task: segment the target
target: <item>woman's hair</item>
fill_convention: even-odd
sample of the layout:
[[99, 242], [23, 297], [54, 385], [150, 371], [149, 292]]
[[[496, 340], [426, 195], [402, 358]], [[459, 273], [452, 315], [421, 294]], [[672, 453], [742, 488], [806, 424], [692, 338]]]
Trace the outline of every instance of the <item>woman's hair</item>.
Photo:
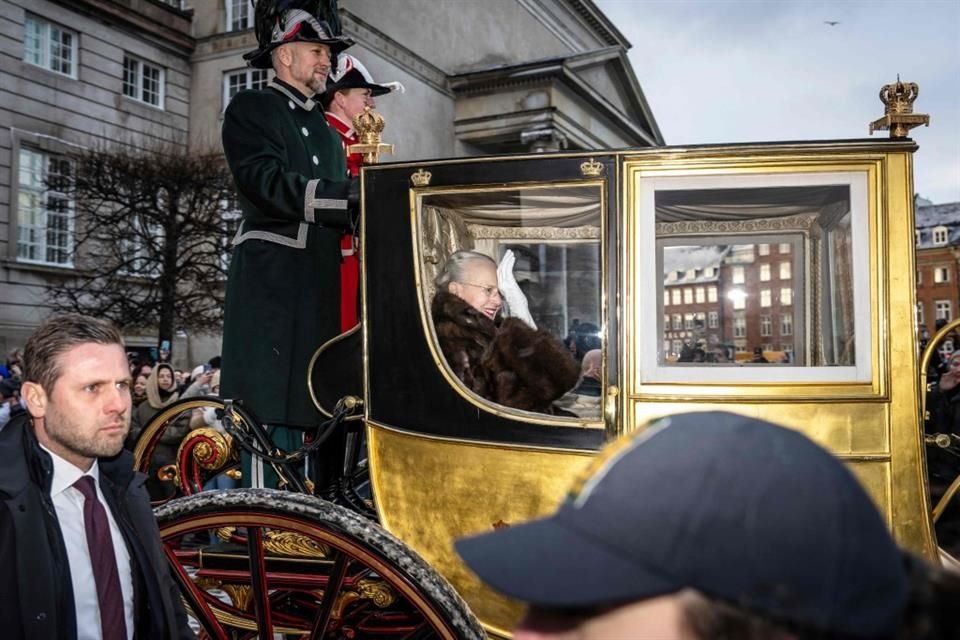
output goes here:
[[[897, 630], [887, 640], [944, 640], [960, 636], [957, 608], [960, 601], [960, 574], [927, 563], [908, 554], [903, 555], [909, 578], [909, 594]], [[829, 631], [801, 628], [787, 622], [777, 622], [729, 603], [712, 598], [692, 589], [687, 589], [680, 593], [684, 625], [693, 638], [705, 640], [853, 640], [853, 636]]]
[[434, 281], [437, 291], [446, 291], [448, 283], [456, 281], [462, 281], [464, 277], [467, 263], [476, 260], [484, 260], [489, 262], [496, 267], [496, 262], [489, 256], [479, 252], [468, 250], [461, 250], [455, 252], [448, 257]]

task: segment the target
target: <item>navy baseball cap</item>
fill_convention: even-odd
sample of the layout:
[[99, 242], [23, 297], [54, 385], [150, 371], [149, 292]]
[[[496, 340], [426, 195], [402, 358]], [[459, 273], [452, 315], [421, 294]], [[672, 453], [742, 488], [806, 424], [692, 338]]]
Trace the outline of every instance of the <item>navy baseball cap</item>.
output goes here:
[[582, 473], [555, 515], [457, 541], [455, 547], [466, 563], [482, 580], [506, 595], [546, 608], [579, 608], [617, 605], [692, 589], [779, 622], [858, 637], [883, 637], [895, 631], [909, 594], [906, 562], [874, 505], [855, 477], [840, 461], [800, 433], [760, 420], [725, 412], [687, 413], [655, 421], [646, 430], [611, 443]]

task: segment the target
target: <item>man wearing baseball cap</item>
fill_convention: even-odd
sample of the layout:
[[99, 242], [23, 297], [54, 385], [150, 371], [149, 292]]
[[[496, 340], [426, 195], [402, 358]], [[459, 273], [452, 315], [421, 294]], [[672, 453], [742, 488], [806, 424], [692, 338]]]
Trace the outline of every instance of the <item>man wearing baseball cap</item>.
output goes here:
[[514, 639], [604, 639], [711, 640], [717, 638], [749, 638], [753, 640], [955, 638], [959, 628], [955, 604], [960, 601], [960, 577], [933, 569], [899, 550], [868, 495], [842, 463], [798, 432], [729, 412], [687, 413], [659, 420], [639, 434], [616, 441], [606, 448], [576, 482], [567, 499], [553, 516], [458, 541], [455, 546], [469, 567], [496, 590], [529, 603], [530, 610], [515, 632]]

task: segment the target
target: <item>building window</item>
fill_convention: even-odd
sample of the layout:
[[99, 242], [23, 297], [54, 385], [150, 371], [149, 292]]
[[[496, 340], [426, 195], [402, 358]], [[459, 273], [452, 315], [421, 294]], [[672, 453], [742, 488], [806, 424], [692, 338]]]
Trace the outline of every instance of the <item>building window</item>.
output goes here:
[[182, 0], [158, 0], [161, 2], [168, 5], [178, 9], [182, 9]]
[[669, 306], [670, 304], [670, 292], [666, 291], [664, 294], [663, 306]]
[[125, 53], [124, 60], [123, 85], [123, 95], [138, 101], [157, 107], [162, 109], [164, 82], [164, 70]]
[[226, 0], [226, 31], [228, 32], [245, 30], [254, 26], [254, 13], [251, 4], [248, 0]]
[[760, 281], [765, 282], [771, 280], [771, 271], [770, 264], [761, 264], [760, 267]]
[[269, 70], [263, 69], [247, 69], [243, 70], [225, 73], [224, 77], [223, 96], [223, 108], [225, 109], [234, 96], [242, 90], [250, 89], [257, 90], [265, 88], [269, 81]]
[[945, 283], [950, 281], [949, 272], [949, 267], [939, 266], [934, 268], [934, 283]]
[[684, 324], [683, 328], [688, 331], [693, 330], [694, 328], [694, 314], [689, 313], [684, 315]]
[[714, 303], [718, 301], [718, 295], [716, 286], [712, 286], [707, 288], [707, 298], [708, 302]]
[[947, 300], [937, 300], [935, 303], [935, 320], [945, 320], [949, 322], [952, 318], [951, 301]]
[[760, 307], [770, 307], [772, 303], [771, 289], [762, 289], [760, 292]]
[[921, 244], [922, 240], [922, 234], [921, 230], [916, 230], [915, 233], [915, 244], [919, 246]]
[[683, 342], [680, 340], [674, 340], [672, 344], [673, 346], [673, 353], [678, 354], [682, 351], [683, 347]]
[[767, 315], [760, 316], [760, 336], [767, 337], [772, 335], [772, 324], [771, 317]]
[[780, 316], [780, 336], [788, 336], [792, 335], [792, 314], [784, 314]]
[[732, 268], [732, 280], [733, 284], [743, 284], [745, 281], [745, 276], [744, 267], [737, 266]]
[[24, 25], [24, 61], [31, 64], [71, 77], [76, 77], [77, 41], [77, 33], [33, 16], [27, 15]]
[[922, 270], [917, 268], [916, 273], [916, 284], [921, 286], [922, 282]]
[[719, 316], [718, 312], [712, 311], [708, 313], [708, 327], [712, 329], [718, 328], [719, 322]]
[[146, 277], [156, 277], [160, 275], [160, 263], [157, 257], [159, 253], [156, 249], [152, 250], [150, 245], [158, 246], [162, 243], [163, 229], [157, 222], [151, 222], [140, 216], [134, 216], [125, 223], [129, 226], [129, 232], [125, 233], [120, 245], [121, 256], [124, 261], [119, 270], [123, 275]]
[[783, 306], [792, 306], [792, 288], [788, 287], [785, 287], [780, 289], [780, 304]]
[[697, 287], [695, 290], [695, 299], [696, 303], [704, 303], [706, 300], [706, 293], [704, 287]]
[[937, 226], [932, 231], [932, 241], [933, 245], [946, 245], [948, 241], [948, 229], [944, 226]]
[[693, 290], [689, 288], [685, 288], [683, 291], [683, 302], [686, 304], [693, 304]]
[[791, 262], [787, 261], [782, 261], [779, 266], [779, 278], [782, 280], [790, 279], [792, 276], [792, 271]]
[[732, 305], [734, 310], [744, 310], [746, 307], [746, 300], [747, 294], [739, 290], [735, 290], [731, 292], [730, 298], [732, 301]]
[[742, 338], [746, 337], [746, 318], [742, 314], [738, 314], [734, 317], [733, 330], [733, 334], [734, 338]]
[[916, 306], [916, 322], [918, 326], [924, 326], [924, 308], [922, 303], [918, 302]]
[[758, 252], [760, 256], [766, 256], [770, 254], [770, 244], [758, 244]]
[[672, 319], [672, 329], [676, 331], [683, 329], [683, 320], [681, 314], [673, 314]]
[[74, 211], [73, 204], [63, 191], [73, 173], [72, 163], [64, 157], [51, 155], [27, 148], [20, 148], [18, 156], [19, 164], [17, 218], [18, 239], [17, 258], [21, 261], [72, 267]]
[[671, 293], [672, 303], [674, 305], [681, 305], [681, 291], [678, 289], [673, 289]]
[[791, 243], [779, 243], [778, 250], [779, 254], [783, 255], [791, 253]]

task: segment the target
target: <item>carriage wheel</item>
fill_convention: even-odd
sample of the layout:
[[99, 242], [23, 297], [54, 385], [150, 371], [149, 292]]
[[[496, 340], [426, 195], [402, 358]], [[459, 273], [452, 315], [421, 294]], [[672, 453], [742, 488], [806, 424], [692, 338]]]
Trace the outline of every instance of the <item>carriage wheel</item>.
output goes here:
[[275, 632], [290, 637], [320, 639], [413, 639], [428, 638], [461, 639], [486, 638], [481, 626], [451, 586], [410, 549], [386, 531], [353, 512], [311, 496], [269, 489], [241, 489], [207, 492], [170, 501], [156, 510], [165, 551], [191, 617], [199, 624], [202, 637], [224, 640], [231, 638], [272, 638]]
[[[182, 495], [190, 495], [200, 492], [206, 481], [224, 471], [239, 475], [239, 462], [233, 450], [230, 437], [208, 428], [198, 428], [189, 432], [179, 444], [175, 459], [158, 461], [156, 453], [163, 437], [171, 429], [189, 430], [191, 416], [195, 410], [214, 409], [221, 417], [225, 409], [224, 401], [214, 396], [202, 396], [174, 402], [153, 417], [138, 436], [133, 452], [135, 469], [149, 475], [148, 487], [155, 505]], [[232, 410], [233, 421], [239, 426], [251, 424], [256, 420], [241, 407], [234, 404]]]

